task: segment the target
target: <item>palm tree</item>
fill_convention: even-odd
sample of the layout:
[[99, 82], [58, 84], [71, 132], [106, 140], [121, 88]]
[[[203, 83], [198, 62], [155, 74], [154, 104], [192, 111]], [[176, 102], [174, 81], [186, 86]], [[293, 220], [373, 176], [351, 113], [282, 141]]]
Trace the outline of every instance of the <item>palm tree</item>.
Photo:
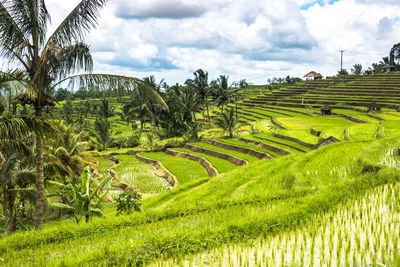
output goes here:
[[362, 74], [363, 70], [363, 68], [361, 64], [356, 64], [352, 66], [354, 67], [352, 68], [351, 69], [351, 73], [355, 75], [359, 75]]
[[16, 205], [15, 205], [18, 192], [32, 192], [33, 189], [27, 188], [30, 184], [34, 184], [35, 179], [35, 175], [34, 171], [29, 168], [29, 163], [26, 157], [23, 158], [26, 160], [20, 160], [23, 156], [17, 151], [10, 151], [6, 154], [4, 164], [0, 168], [0, 185], [3, 190], [3, 214], [5, 218], [5, 225], [7, 232], [12, 232], [16, 230]]
[[229, 138], [232, 138], [233, 136], [233, 132], [240, 127], [244, 125], [245, 124], [238, 123], [240, 122], [236, 119], [233, 108], [232, 108], [229, 110], [224, 112], [221, 117], [216, 118], [215, 121], [215, 125], [223, 130], [227, 133], [229, 134]]
[[[224, 75], [220, 75], [220, 76], [217, 80], [212, 82], [214, 90], [214, 96], [217, 106], [221, 106], [221, 114], [225, 113], [224, 112], [224, 106], [228, 104], [237, 92], [237, 89], [232, 87], [232, 85], [228, 87], [228, 82], [229, 76]], [[237, 110], [237, 105], [236, 107], [236, 112]]]
[[129, 119], [132, 120], [136, 120], [140, 121], [141, 126], [140, 129], [140, 136], [142, 133], [144, 129], [145, 131], [145, 124], [147, 120], [151, 116], [151, 112], [149, 107], [147, 103], [143, 97], [139, 95], [136, 95], [132, 97], [130, 101], [125, 104], [123, 108], [124, 112]]
[[[208, 105], [208, 98], [210, 94], [210, 88], [208, 84], [208, 72], [201, 69], [198, 69], [193, 73], [195, 77], [193, 80], [189, 79], [185, 82], [186, 84], [187, 85], [193, 87], [200, 98], [202, 102], [205, 106], [207, 111], [207, 117], [209, 122], [209, 118], [210, 120]], [[205, 112], [203, 108], [203, 116], [204, 120], [206, 119]]]
[[[21, 104], [30, 104], [34, 106], [36, 118], [42, 118], [45, 107], [49, 105], [55, 105], [51, 96], [55, 87], [68, 80], [74, 85], [78, 83], [85, 88], [96, 85], [105, 88], [117, 88], [121, 86], [128, 88], [135, 88], [139, 80], [135, 78], [114, 75], [98, 74], [74, 74], [80, 71], [91, 72], [93, 65], [92, 57], [88, 45], [83, 42], [87, 32], [96, 26], [100, 11], [106, 4], [107, 0], [82, 0], [61, 23], [51, 35], [47, 35], [47, 27], [50, 21], [50, 16], [47, 10], [44, 0], [32, 0], [28, 1], [14, 0], [4, 2], [0, 2], [0, 53], [14, 64], [16, 70], [24, 73], [26, 77], [19, 79], [20, 83], [24, 87], [24, 91], [18, 96]], [[38, 135], [35, 140], [36, 150], [36, 171], [37, 175], [36, 188], [36, 200], [35, 229], [41, 228], [44, 214], [44, 204], [43, 139]], [[164, 103], [155, 91], [145, 90], [148, 94]]]
[[181, 86], [183, 87], [179, 87], [178, 91], [179, 93], [179, 97], [182, 102], [185, 109], [185, 112], [183, 116], [183, 120], [186, 121], [192, 121], [193, 118], [195, 122], [196, 120], [196, 116], [195, 112], [199, 109], [199, 98], [197, 94], [192, 87], [186, 86]]
[[61, 134], [61, 140], [53, 139], [47, 150], [45, 155], [48, 159], [45, 169], [50, 170], [51, 168], [52, 174], [57, 173], [64, 177], [67, 175], [73, 180], [79, 177], [85, 166], [89, 165], [89, 156], [87, 152], [89, 148], [88, 142], [82, 141], [83, 132], [77, 132], [73, 125], [67, 125], [62, 121], [58, 121], [54, 123]]
[[379, 61], [379, 65], [386, 66], [384, 65], [389, 65], [389, 57], [385, 56], [387, 57], [383, 57], [381, 61]]
[[115, 140], [115, 139], [111, 136], [120, 134], [122, 132], [114, 132], [114, 131], [111, 127], [111, 123], [107, 120], [103, 118], [98, 118], [94, 123], [94, 128], [93, 135], [95, 139], [95, 140], [100, 146], [101, 150], [106, 150], [109, 145]]
[[109, 119], [107, 118], [113, 117], [115, 114], [115, 107], [111, 107], [109, 104], [109, 100], [107, 99], [102, 99], [101, 102], [100, 108], [99, 112], [101, 116], [107, 120]]

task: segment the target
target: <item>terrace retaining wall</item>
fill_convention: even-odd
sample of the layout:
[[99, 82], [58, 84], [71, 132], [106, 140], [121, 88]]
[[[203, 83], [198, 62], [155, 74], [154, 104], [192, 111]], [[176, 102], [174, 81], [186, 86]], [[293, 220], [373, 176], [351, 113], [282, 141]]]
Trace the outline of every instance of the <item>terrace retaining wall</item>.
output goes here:
[[209, 176], [212, 177], [217, 176], [219, 173], [217, 169], [207, 160], [204, 158], [203, 157], [184, 152], [171, 150], [172, 149], [168, 149], [164, 152], [167, 154], [180, 157], [191, 160], [195, 161], [201, 164], [206, 171]]
[[291, 153], [282, 149], [272, 146], [268, 145], [264, 143], [253, 140], [242, 138], [237, 139], [241, 142], [242, 142], [255, 145], [261, 147], [265, 149], [281, 155], [290, 155]]
[[244, 160], [228, 154], [210, 149], [205, 148], [196, 146], [191, 144], [186, 144], [185, 147], [195, 152], [203, 153], [209, 155], [217, 157], [228, 161], [238, 166], [242, 166], [247, 164], [247, 161]]
[[304, 150], [297, 147], [293, 146], [292, 145], [277, 141], [266, 138], [265, 137], [255, 136], [256, 138], [267, 141], [278, 144], [286, 146], [296, 150], [302, 152], [306, 153], [307, 151]]
[[283, 135], [275, 133], [274, 132], [273, 136], [278, 138], [294, 142], [298, 144], [309, 148], [313, 148], [314, 144], [308, 143], [300, 140], [296, 138]]
[[256, 157], [260, 159], [269, 159], [271, 158], [268, 154], [264, 153], [251, 149], [233, 145], [222, 143], [214, 140], [210, 143], [213, 145], [226, 149], [228, 149], [243, 153]]
[[176, 188], [178, 185], [178, 181], [177, 177], [173, 174], [159, 161], [147, 158], [138, 154], [136, 154], [136, 158], [141, 161], [152, 165], [156, 168], [156, 170], [155, 174], [158, 176], [165, 178], [173, 188]]

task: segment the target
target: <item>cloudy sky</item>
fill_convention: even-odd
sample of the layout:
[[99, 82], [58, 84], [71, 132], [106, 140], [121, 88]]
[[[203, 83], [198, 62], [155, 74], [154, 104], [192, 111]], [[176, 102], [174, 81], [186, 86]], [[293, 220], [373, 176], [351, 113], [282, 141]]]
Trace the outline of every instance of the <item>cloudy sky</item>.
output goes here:
[[[110, 0], [102, 13], [99, 26], [88, 35], [87, 41], [91, 46], [91, 50], [95, 60], [95, 71], [98, 72], [143, 77], [153, 74], [157, 80], [164, 78], [169, 84], [180, 83], [193, 76], [192, 72], [199, 68], [207, 69], [211, 79], [223, 74], [229, 75], [231, 81], [242, 79], [260, 84], [264, 84], [268, 78], [290, 75], [300, 77], [312, 70], [320, 72], [325, 76], [335, 74], [340, 67], [340, 49], [344, 50], [344, 68], [350, 69], [353, 64], [360, 63], [366, 67], [379, 60], [388, 53], [393, 44], [400, 42], [400, 0], [217, 0]], [[46, 0], [54, 28], [80, 0]]]

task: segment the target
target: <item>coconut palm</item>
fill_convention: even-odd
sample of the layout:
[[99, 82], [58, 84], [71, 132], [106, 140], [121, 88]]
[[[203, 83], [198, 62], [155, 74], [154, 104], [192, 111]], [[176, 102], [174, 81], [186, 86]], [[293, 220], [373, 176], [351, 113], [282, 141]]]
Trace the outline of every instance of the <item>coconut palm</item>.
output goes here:
[[[208, 72], [201, 69], [198, 69], [193, 73], [195, 77], [192, 81], [192, 79], [188, 79], [185, 83], [186, 85], [191, 87], [195, 89], [196, 92], [200, 98], [207, 111], [207, 114], [208, 122], [210, 118], [209, 113], [208, 102], [208, 98], [210, 94], [210, 88], [208, 82]], [[203, 111], [203, 118], [206, 119], [205, 112], [204, 108]]]
[[55, 125], [61, 135], [61, 140], [57, 139], [53, 139], [47, 147], [45, 155], [46, 161], [45, 168], [50, 174], [54, 175], [58, 174], [64, 177], [67, 175], [72, 180], [76, 179], [82, 172], [85, 166], [89, 165], [88, 159], [90, 158], [87, 151], [89, 148], [89, 143], [82, 141], [83, 132], [77, 132], [73, 125], [67, 125], [62, 121], [56, 121]]
[[212, 87], [214, 90], [214, 95], [215, 103], [219, 106], [221, 107], [221, 113], [224, 113], [224, 106], [231, 102], [231, 101], [236, 93], [237, 93], [237, 89], [232, 87], [232, 85], [228, 87], [228, 82], [229, 76], [224, 75], [220, 75], [220, 76], [217, 80], [212, 82]]
[[179, 87], [178, 91], [179, 93], [179, 97], [182, 102], [185, 109], [185, 112], [183, 116], [183, 120], [186, 121], [192, 121], [193, 118], [196, 122], [196, 111], [199, 109], [200, 105], [200, 100], [197, 94], [192, 87], [186, 86], [181, 86], [183, 87]]
[[[59, 84], [69, 80], [73, 86], [79, 83], [80, 87], [88, 88], [95, 85], [104, 88], [135, 88], [139, 80], [134, 78], [114, 75], [96, 74], [82, 74], [74, 75], [80, 71], [91, 72], [93, 65], [92, 57], [88, 46], [84, 41], [87, 32], [96, 26], [100, 11], [106, 5], [106, 0], [81, 0], [50, 36], [47, 32], [47, 27], [50, 21], [50, 16], [47, 10], [44, 0], [10, 0], [0, 3], [0, 54], [9, 60], [17, 70], [24, 73], [26, 78], [20, 80], [25, 90], [18, 96], [21, 104], [30, 104], [34, 106], [36, 117], [41, 118], [46, 106], [54, 104], [51, 94]], [[35, 220], [35, 229], [41, 228], [43, 219], [44, 207], [43, 138], [36, 136], [36, 169], [37, 175], [36, 188], [37, 196]], [[149, 95], [162, 102], [157, 93], [145, 86]]]
[[224, 130], [224, 132], [229, 134], [229, 138], [233, 138], [233, 132], [239, 128], [244, 125], [237, 120], [235, 116], [233, 108], [229, 109], [231, 110], [226, 110], [222, 115], [222, 116], [215, 119], [215, 125], [223, 130]]
[[125, 116], [131, 120], [137, 120], [139, 121], [141, 126], [140, 129], [140, 136], [142, 133], [144, 129], [145, 131], [145, 124], [147, 120], [151, 117], [151, 112], [147, 102], [145, 100], [142, 96], [138, 95], [132, 97], [130, 101], [125, 104], [123, 108], [125, 115]]
[[[33, 193], [32, 189], [27, 187], [31, 184], [34, 184], [35, 178], [36, 178], [35, 173], [30, 167], [30, 165], [26, 157], [21, 156], [20, 152], [16, 151], [9, 151], [6, 155], [5, 153], [4, 164], [0, 168], [0, 186], [3, 192], [3, 214], [5, 218], [5, 227], [7, 232], [11, 232], [15, 231], [16, 227], [16, 200], [18, 193]], [[21, 160], [22, 157], [25, 160]]]
[[385, 56], [387, 57], [383, 57], [382, 60], [379, 61], [379, 65], [384, 65], [382, 66], [389, 65], [389, 57]]
[[351, 69], [351, 73], [355, 75], [359, 75], [362, 74], [363, 70], [363, 68], [361, 64], [355, 64]]

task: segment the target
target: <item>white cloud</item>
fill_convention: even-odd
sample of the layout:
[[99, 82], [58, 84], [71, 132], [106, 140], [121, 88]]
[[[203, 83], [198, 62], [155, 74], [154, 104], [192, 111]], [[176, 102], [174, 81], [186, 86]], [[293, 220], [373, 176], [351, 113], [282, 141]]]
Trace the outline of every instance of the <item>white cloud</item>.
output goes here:
[[[143, 77], [154, 73], [157, 79], [166, 78], [167, 83], [183, 82], [187, 78], [191, 78], [194, 70], [202, 68], [208, 71], [213, 79], [222, 74], [230, 75], [231, 80], [245, 79], [264, 84], [268, 77], [289, 75], [301, 77], [312, 68], [327, 76], [336, 73], [339, 66], [339, 49], [346, 50], [344, 60], [345, 66], [348, 70], [354, 63], [361, 63], [365, 66], [380, 60], [384, 53], [388, 53], [392, 45], [399, 42], [400, 22], [400, 0], [341, 0], [337, 1], [325, 0], [207, 0], [200, 1], [183, 0], [115, 0], [109, 2], [101, 14], [98, 28], [88, 34], [87, 43], [90, 44], [95, 61], [95, 71], [137, 76]], [[54, 24], [50, 29], [54, 29], [80, 0], [61, 1], [55, 0], [46, 0]]]

